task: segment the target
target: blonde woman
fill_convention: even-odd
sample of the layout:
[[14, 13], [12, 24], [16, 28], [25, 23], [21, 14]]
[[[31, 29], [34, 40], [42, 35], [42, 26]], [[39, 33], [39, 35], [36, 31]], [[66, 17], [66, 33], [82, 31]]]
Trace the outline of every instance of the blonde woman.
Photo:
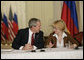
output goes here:
[[[65, 32], [66, 25], [65, 24], [63, 20], [58, 20], [54, 22], [52, 26], [53, 28], [53, 33], [51, 33], [46, 41], [46, 47], [49, 48], [55, 48], [59, 47], [57, 48], [62, 47], [66, 47], [67, 44], [68, 48], [70, 45], [70, 48], [74, 48], [78, 46], [80, 44], [75, 40], [73, 38], [69, 33]], [[69, 46], [68, 47], [68, 45], [69, 45]]]

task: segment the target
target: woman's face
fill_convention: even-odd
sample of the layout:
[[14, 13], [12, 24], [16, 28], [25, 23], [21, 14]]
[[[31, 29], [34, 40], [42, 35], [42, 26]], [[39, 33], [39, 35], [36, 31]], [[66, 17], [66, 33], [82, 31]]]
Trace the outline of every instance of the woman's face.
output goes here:
[[54, 28], [54, 32], [57, 34], [61, 32], [61, 30], [59, 28], [55, 27]]

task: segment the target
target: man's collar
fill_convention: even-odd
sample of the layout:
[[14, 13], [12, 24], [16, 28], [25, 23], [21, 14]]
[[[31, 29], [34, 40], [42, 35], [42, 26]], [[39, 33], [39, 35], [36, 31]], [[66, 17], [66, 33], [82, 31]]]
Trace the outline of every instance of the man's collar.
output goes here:
[[30, 34], [34, 34], [33, 33], [29, 27], [29, 30]]

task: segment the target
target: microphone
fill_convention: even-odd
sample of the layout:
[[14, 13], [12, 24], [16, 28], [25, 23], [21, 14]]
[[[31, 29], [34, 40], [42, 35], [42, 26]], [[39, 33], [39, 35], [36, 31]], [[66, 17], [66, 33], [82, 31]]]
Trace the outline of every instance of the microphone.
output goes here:
[[80, 49], [78, 47], [78, 46], [73, 49], [77, 50]]

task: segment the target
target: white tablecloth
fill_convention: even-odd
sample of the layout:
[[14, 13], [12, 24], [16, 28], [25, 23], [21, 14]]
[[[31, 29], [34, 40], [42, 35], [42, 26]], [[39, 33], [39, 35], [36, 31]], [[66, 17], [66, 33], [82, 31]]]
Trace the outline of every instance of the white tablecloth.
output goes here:
[[71, 49], [63, 48], [48, 48], [44, 49], [46, 51], [44, 52], [40, 52], [40, 48], [39, 50], [36, 50], [36, 52], [25, 51], [21, 50], [13, 50], [1, 49], [1, 59], [83, 59], [83, 48], [81, 48], [78, 50]]

